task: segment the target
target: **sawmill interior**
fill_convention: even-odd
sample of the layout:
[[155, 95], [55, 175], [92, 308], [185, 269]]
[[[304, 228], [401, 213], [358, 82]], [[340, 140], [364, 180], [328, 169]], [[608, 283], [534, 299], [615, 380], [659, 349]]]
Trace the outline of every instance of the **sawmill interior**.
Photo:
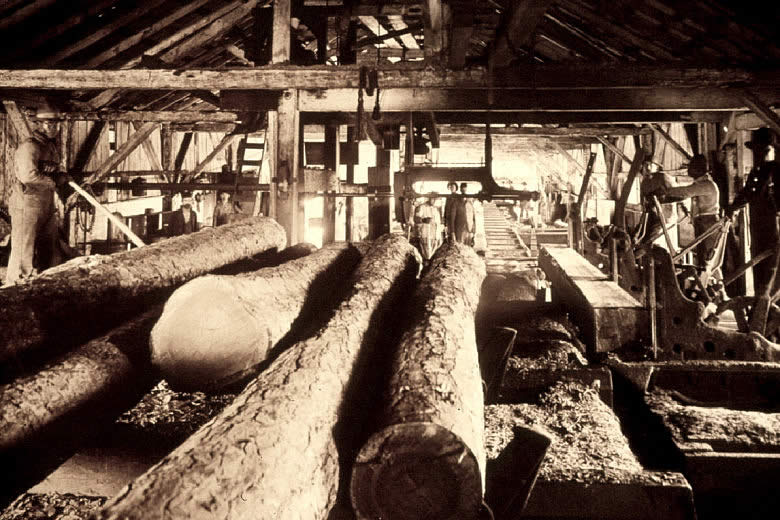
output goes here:
[[0, 12], [0, 285], [0, 520], [206, 518], [303, 520], [652, 519], [778, 518], [780, 470], [780, 219], [780, 9], [774, 3], [713, 0], [5, 0]]

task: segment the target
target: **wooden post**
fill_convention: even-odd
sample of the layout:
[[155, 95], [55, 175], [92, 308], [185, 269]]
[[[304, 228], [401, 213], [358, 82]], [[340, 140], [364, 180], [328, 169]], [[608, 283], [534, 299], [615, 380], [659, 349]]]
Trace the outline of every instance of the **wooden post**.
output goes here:
[[[329, 124], [325, 126], [325, 154], [324, 163], [326, 170], [330, 170], [334, 171], [338, 174], [340, 159], [339, 125], [335, 124]], [[323, 244], [329, 243], [335, 241], [336, 209], [336, 198], [332, 196], [324, 198], [323, 219]]]
[[[354, 200], [351, 196], [346, 198], [345, 213], [345, 217], [346, 221], [345, 225], [346, 229], [345, 239], [349, 242], [354, 240], [353, 231], [352, 231], [354, 212]], [[350, 160], [346, 166], [346, 180], [347, 184], [354, 184], [354, 171], [356, 160]], [[355, 139], [355, 131], [354, 127], [348, 127], [347, 132], [347, 142], [351, 145]]]
[[[738, 260], [745, 263], [751, 260], [750, 212], [745, 208], [739, 215], [738, 227], [737, 227], [739, 246], [739, 256]], [[746, 171], [745, 143], [745, 131], [738, 129], [736, 137], [736, 169], [735, 188], [738, 193], [745, 184]], [[744, 273], [744, 283], [745, 295], [749, 296], [754, 294], [754, 288], [753, 271], [750, 269]]]
[[297, 108], [298, 90], [286, 90], [280, 98], [277, 114], [277, 129], [276, 170], [277, 186], [276, 219], [285, 229], [291, 246], [297, 243], [298, 217], [298, 196], [297, 173], [299, 166], [299, 114]]
[[[369, 233], [369, 238], [373, 239], [390, 232], [390, 205], [391, 199], [387, 197], [369, 197], [369, 213], [368, 217]], [[376, 191], [388, 190], [391, 183], [390, 160], [390, 152], [377, 146], [376, 151], [376, 166], [368, 169], [368, 188], [369, 192]]]

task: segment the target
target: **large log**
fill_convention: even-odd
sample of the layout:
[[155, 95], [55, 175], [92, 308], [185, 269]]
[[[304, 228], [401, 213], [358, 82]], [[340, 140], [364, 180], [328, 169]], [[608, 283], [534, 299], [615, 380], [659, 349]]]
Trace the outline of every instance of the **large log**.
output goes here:
[[[112, 255], [79, 258], [45, 272], [27, 283], [4, 288], [0, 292], [0, 381], [29, 364], [28, 354], [46, 348], [48, 353], [75, 346], [94, 337], [142, 309], [147, 308], [182, 283], [232, 262], [272, 249], [282, 249], [286, 240], [283, 229], [270, 218], [254, 218], [215, 228], [207, 228], [199, 232], [162, 241], [155, 244]], [[15, 366], [10, 366], [9, 360], [16, 360]]]
[[259, 370], [267, 359], [286, 347], [281, 340], [293, 330], [294, 321], [299, 328], [310, 322], [317, 310], [332, 300], [360, 260], [366, 248], [360, 243], [360, 248], [350, 245], [325, 248], [310, 255], [281, 265], [235, 276], [208, 275], [188, 282], [173, 293], [166, 303], [162, 315], [152, 331], [150, 343], [152, 363], [174, 389], [211, 391], [243, 379]]
[[484, 493], [485, 455], [483, 440], [483, 396], [475, 334], [474, 316], [479, 300], [481, 284], [486, 272], [484, 263], [469, 246], [454, 244], [440, 249], [433, 258], [431, 267], [421, 282], [407, 308], [412, 317], [411, 325], [403, 335], [395, 358], [381, 422], [382, 426], [361, 449], [353, 469], [350, 491], [353, 506], [359, 519], [452, 518], [477, 518]]
[[98, 409], [105, 414], [118, 414], [139, 399], [152, 386], [155, 379], [150, 368], [147, 345], [150, 332], [162, 308], [158, 306], [151, 310], [104, 335], [66, 354], [34, 374], [22, 377], [0, 387], [0, 452], [7, 452], [55, 427], [68, 428], [76, 419], [85, 417], [85, 410], [93, 417]]
[[367, 393], [356, 382], [362, 371], [375, 365], [372, 356], [383, 353], [375, 348], [383, 334], [380, 325], [400, 303], [400, 296], [412, 286], [417, 269], [414, 250], [403, 237], [387, 236], [376, 241], [350, 277], [348, 293], [324, 328], [285, 351], [262, 373], [216, 418], [193, 435], [166, 458], [128, 486], [97, 515], [97, 519], [228, 518], [233, 520], [267, 518], [312, 520], [325, 518], [335, 501], [339, 478], [339, 445], [336, 437], [337, 423], [353, 427], [358, 421], [353, 408], [343, 405], [356, 393]]

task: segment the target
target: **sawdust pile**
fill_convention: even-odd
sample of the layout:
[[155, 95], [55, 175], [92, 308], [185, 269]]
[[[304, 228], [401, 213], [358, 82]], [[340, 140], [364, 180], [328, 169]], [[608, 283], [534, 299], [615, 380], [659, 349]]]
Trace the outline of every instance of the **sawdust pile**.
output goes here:
[[535, 429], [550, 436], [553, 440], [539, 473], [540, 480], [615, 484], [641, 482], [660, 482], [679, 483], [682, 477], [676, 474], [649, 472], [645, 471], [631, 450], [614, 413], [600, 398], [598, 392], [592, 388], [575, 382], [560, 382], [543, 395], [537, 404], [490, 405], [486, 407], [486, 450], [489, 459], [495, 459], [513, 438], [513, 429], [518, 426]]
[[87, 519], [91, 513], [106, 503], [107, 497], [99, 497], [79, 496], [68, 494], [50, 493], [52, 494], [25, 494], [19, 497], [0, 514], [0, 520], [34, 520], [41, 519], [76, 520]]
[[675, 397], [673, 392], [661, 391], [654, 391], [644, 397], [653, 411], [660, 416], [677, 444], [698, 443], [708, 444], [717, 451], [778, 451], [780, 447], [780, 413], [768, 413], [756, 411], [736, 410], [720, 407], [691, 406], [680, 402]]

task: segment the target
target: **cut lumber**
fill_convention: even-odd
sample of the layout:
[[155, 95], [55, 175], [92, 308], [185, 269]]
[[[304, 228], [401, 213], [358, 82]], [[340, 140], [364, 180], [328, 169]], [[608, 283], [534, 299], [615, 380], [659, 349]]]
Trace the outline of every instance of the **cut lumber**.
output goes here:
[[477, 518], [483, 500], [485, 467], [483, 394], [476, 343], [474, 318], [486, 269], [484, 263], [469, 245], [453, 244], [439, 248], [408, 306], [411, 325], [403, 334], [392, 367], [385, 405], [380, 421], [381, 428], [362, 446], [353, 468], [350, 490], [352, 505], [359, 519], [452, 518]]
[[233, 520], [267, 518], [312, 520], [325, 518], [335, 502], [339, 480], [339, 448], [334, 430], [339, 422], [353, 428], [357, 421], [352, 408], [342, 404], [354, 393], [365, 393], [355, 381], [363, 369], [373, 369], [372, 356], [383, 354], [375, 348], [383, 335], [381, 325], [400, 304], [400, 297], [411, 287], [418, 269], [414, 248], [401, 236], [384, 236], [374, 243], [349, 279], [349, 291], [325, 326], [314, 334], [290, 347], [242, 391], [222, 413], [194, 434], [162, 461], [126, 487], [122, 493], [108, 502], [95, 519], [229, 518]]
[[153, 309], [100, 337], [66, 354], [33, 375], [24, 376], [0, 387], [0, 452], [6, 452], [56, 427], [66, 428], [75, 421], [84, 419], [86, 410], [93, 417], [97, 409], [106, 414], [117, 415], [130, 406], [152, 387], [155, 381], [149, 364], [147, 343], [150, 331], [162, 308], [158, 306]]
[[173, 293], [166, 303], [162, 315], [152, 331], [150, 343], [152, 362], [173, 389], [211, 391], [243, 379], [257, 371], [283, 337], [290, 333], [294, 322], [299, 319], [299, 326], [308, 321], [302, 311], [308, 307], [308, 314], [325, 306], [361, 259], [362, 250], [350, 245], [323, 249], [305, 257], [280, 265], [234, 276], [207, 275], [188, 282]]
[[[107, 256], [80, 257], [47, 271], [26, 283], [3, 288], [0, 292], [0, 379], [5, 380], [10, 373], [20, 371], [30, 362], [40, 366], [40, 359], [28, 359], [28, 355], [41, 358], [45, 346], [47, 354], [77, 345], [96, 336], [129, 316], [167, 296], [178, 285], [222, 266], [267, 250], [284, 248], [286, 238], [283, 229], [272, 219], [259, 217], [164, 240], [149, 246]], [[17, 362], [11, 367], [10, 359]]]

